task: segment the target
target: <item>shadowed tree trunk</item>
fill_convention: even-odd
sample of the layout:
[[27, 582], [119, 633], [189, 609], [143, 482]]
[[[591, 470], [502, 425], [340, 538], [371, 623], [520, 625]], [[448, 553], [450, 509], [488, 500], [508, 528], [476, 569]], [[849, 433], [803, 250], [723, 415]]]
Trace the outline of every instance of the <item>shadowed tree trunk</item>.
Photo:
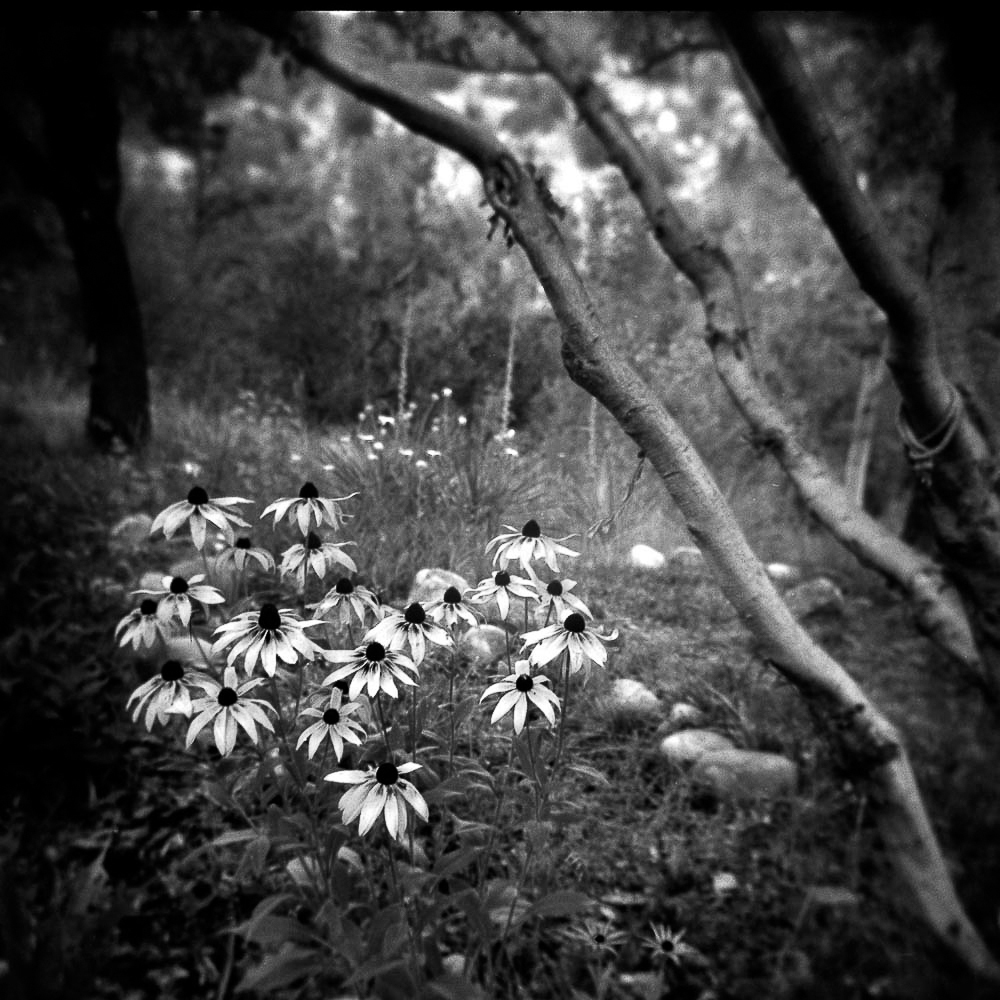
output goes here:
[[59, 212], [78, 276], [84, 326], [90, 354], [90, 397], [87, 431], [92, 441], [102, 449], [142, 445], [150, 433], [149, 394], [142, 321], [118, 219], [121, 185], [118, 146], [121, 125], [115, 86], [107, 63], [111, 24], [96, 14], [81, 18], [26, 19], [5, 30], [0, 52], [3, 61], [0, 121], [12, 159], [27, 185], [52, 200]]
[[724, 12], [718, 16], [778, 135], [792, 166], [866, 293], [885, 312], [890, 327], [887, 364], [902, 397], [900, 426], [941, 560], [962, 594], [987, 679], [1000, 678], [1000, 496], [997, 491], [997, 458], [979, 405], [951, 382], [940, 357], [941, 344], [959, 345], [967, 355], [971, 333], [996, 330], [999, 232], [994, 221], [1000, 208], [997, 186], [998, 146], [996, 123], [1000, 109], [992, 81], [994, 52], [976, 19], [945, 20], [943, 33], [955, 82], [955, 147], [944, 185], [929, 282], [910, 268], [869, 200], [858, 187], [835, 134], [778, 18], [772, 14]]
[[850, 442], [845, 464], [845, 484], [848, 492], [859, 509], [863, 507], [872, 447], [876, 429], [878, 393], [884, 379], [885, 369], [882, 355], [869, 355], [862, 358], [861, 374], [852, 425]]
[[582, 283], [548, 207], [552, 198], [490, 132], [394, 80], [383, 64], [357, 60], [338, 49], [332, 54], [316, 50], [304, 36], [274, 31], [263, 21], [260, 28], [302, 62], [341, 88], [381, 109], [415, 132], [459, 153], [480, 170], [490, 206], [525, 252], [561, 325], [563, 362], [571, 378], [601, 402], [646, 455], [675, 502], [731, 603], [765, 649], [770, 660], [820, 712], [837, 717], [849, 755], [871, 786], [873, 808], [887, 847], [917, 899], [928, 922], [971, 968], [1000, 981], [1000, 970], [959, 903], [946, 865], [923, 806], [908, 758], [896, 730], [840, 665], [815, 644], [790, 613], [743, 536], [722, 494], [669, 410], [620, 353]]

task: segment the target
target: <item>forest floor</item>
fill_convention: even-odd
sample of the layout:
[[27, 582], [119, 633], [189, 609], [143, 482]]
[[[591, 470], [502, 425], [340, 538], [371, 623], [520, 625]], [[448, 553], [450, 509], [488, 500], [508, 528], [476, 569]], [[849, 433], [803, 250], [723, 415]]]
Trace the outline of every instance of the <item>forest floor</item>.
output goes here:
[[[699, 573], [638, 572], [610, 547], [573, 565], [596, 613], [621, 633], [606, 674], [597, 671], [576, 704], [567, 738], [567, 757], [604, 775], [600, 781], [575, 771], [565, 798], [581, 807], [584, 819], [566, 824], [550, 847], [545, 881], [589, 895], [597, 916], [623, 935], [615, 950], [601, 956], [600, 975], [569, 944], [570, 918], [543, 920], [513, 951], [503, 995], [541, 997], [637, 997], [986, 998], [991, 990], [972, 980], [922, 925], [889, 865], [868, 816], [866, 784], [846, 769], [825, 736], [836, 720], [818, 718], [755, 654], [752, 641], [710, 579]], [[0, 601], [0, 752], [5, 774], [0, 812], [0, 992], [12, 999], [228, 997], [260, 949], [227, 931], [251, 916], [274, 872], [250, 871], [204, 848], [227, 829], [213, 791], [213, 763], [206, 753], [185, 753], [174, 736], [132, 725], [123, 706], [139, 677], [112, 647], [124, 591], [144, 568], [109, 549], [109, 527], [158, 493], [156, 474], [109, 459], [78, 460], [11, 446], [3, 459], [0, 534], [5, 570]], [[1000, 733], [996, 718], [912, 626], [898, 598], [860, 575], [846, 584], [847, 612], [809, 623], [818, 641], [845, 665], [898, 725], [906, 739], [926, 801], [968, 912], [995, 952], [1000, 954], [1000, 798], [996, 786]], [[784, 753], [800, 765], [799, 793], [786, 801], [741, 805], [715, 801], [664, 760], [658, 749], [666, 712], [678, 700], [696, 705], [708, 727], [727, 734], [740, 746]], [[610, 718], [605, 706], [609, 685], [616, 676], [644, 681], [661, 700], [665, 716], [627, 722]], [[653, 924], [683, 933], [683, 959], [659, 968], [645, 943]], [[334, 997], [314, 982], [262, 991], [278, 997]]]

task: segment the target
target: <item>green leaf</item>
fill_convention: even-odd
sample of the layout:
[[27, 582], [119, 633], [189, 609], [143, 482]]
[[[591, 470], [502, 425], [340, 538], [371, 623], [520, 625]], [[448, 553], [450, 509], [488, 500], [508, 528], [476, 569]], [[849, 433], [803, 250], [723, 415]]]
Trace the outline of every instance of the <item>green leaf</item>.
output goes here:
[[237, 992], [276, 990], [286, 987], [306, 977], [315, 976], [323, 971], [324, 964], [315, 949], [305, 948], [286, 942], [276, 954], [267, 955], [261, 963], [249, 969], [237, 987]]
[[480, 845], [473, 845], [448, 852], [437, 859], [432, 869], [433, 873], [441, 878], [445, 878], [467, 867], [483, 853], [484, 847]]

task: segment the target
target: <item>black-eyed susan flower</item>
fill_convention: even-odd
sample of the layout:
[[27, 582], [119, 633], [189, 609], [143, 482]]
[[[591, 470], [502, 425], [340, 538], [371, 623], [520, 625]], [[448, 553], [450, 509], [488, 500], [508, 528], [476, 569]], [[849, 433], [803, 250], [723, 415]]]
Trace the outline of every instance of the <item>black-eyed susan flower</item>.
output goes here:
[[427, 803], [412, 783], [401, 776], [419, 769], [422, 765], [412, 762], [397, 765], [389, 760], [367, 770], [342, 770], [326, 775], [324, 780], [354, 786], [342, 795], [338, 803], [344, 823], [349, 825], [359, 818], [359, 834], [363, 836], [372, 829], [380, 815], [384, 816], [386, 828], [392, 838], [402, 841], [408, 825], [407, 806], [425, 821], [429, 818]]
[[275, 562], [271, 553], [263, 548], [255, 547], [249, 537], [242, 536], [235, 539], [233, 543], [222, 550], [215, 558], [215, 567], [221, 571], [231, 567], [240, 573], [244, 573], [251, 560], [256, 562], [264, 572], [271, 572], [275, 571]]
[[489, 697], [500, 695], [490, 720], [492, 725], [507, 714], [513, 712], [514, 733], [520, 733], [525, 725], [529, 704], [533, 705], [539, 709], [551, 725], [555, 726], [555, 711], [559, 706], [559, 699], [549, 688], [549, 679], [543, 675], [532, 676], [529, 660], [523, 659], [517, 661], [513, 672], [487, 688], [480, 699], [480, 704]]
[[185, 745], [189, 749], [202, 730], [211, 723], [213, 727], [213, 739], [220, 753], [225, 756], [231, 753], [235, 745], [238, 731], [241, 727], [254, 744], [259, 743], [258, 725], [273, 733], [274, 727], [266, 711], [276, 712], [274, 706], [269, 701], [249, 697], [250, 692], [266, 681], [262, 678], [253, 678], [239, 685], [236, 669], [228, 665], [224, 671], [222, 684], [208, 677], [201, 684], [206, 696], [193, 702], [192, 712], [196, 713], [189, 726]]
[[222, 532], [231, 544], [235, 538], [234, 526], [245, 527], [250, 526], [233, 507], [239, 504], [250, 504], [249, 500], [237, 497], [210, 498], [204, 488], [196, 486], [189, 491], [186, 500], [175, 503], [162, 510], [155, 518], [150, 529], [151, 535], [160, 529], [169, 540], [185, 522], [189, 522], [192, 540], [196, 548], [200, 550], [204, 547], [208, 525], [212, 524]]
[[493, 564], [506, 568], [509, 563], [516, 560], [529, 575], [533, 575], [531, 564], [532, 560], [543, 560], [552, 572], [559, 573], [557, 558], [558, 554], [576, 558], [579, 553], [561, 544], [568, 537], [561, 539], [553, 539], [542, 534], [539, 524], [536, 520], [532, 519], [526, 522], [520, 531], [509, 525], [504, 525], [510, 533], [497, 536], [488, 543], [486, 549], [487, 555], [492, 547], [496, 547], [493, 557]]
[[348, 696], [353, 701], [364, 689], [371, 699], [381, 691], [396, 699], [399, 695], [395, 681], [411, 687], [417, 684], [410, 674], [416, 674], [417, 667], [409, 656], [397, 649], [390, 649], [380, 642], [370, 640], [353, 650], [324, 650], [322, 655], [328, 662], [345, 664], [331, 673], [322, 681], [325, 687], [349, 677], [351, 678]]
[[345, 741], [360, 746], [367, 734], [359, 722], [349, 717], [362, 707], [358, 702], [342, 703], [343, 693], [340, 689], [335, 687], [326, 700], [326, 705], [308, 707], [302, 711], [301, 716], [317, 719], [301, 733], [296, 744], [296, 750], [308, 742], [307, 755], [311, 760], [325, 739], [329, 739], [334, 749], [335, 757], [339, 762], [343, 755]]
[[342, 625], [347, 625], [350, 621], [352, 612], [362, 626], [366, 625], [366, 617], [369, 613], [376, 619], [380, 619], [383, 614], [382, 606], [374, 593], [361, 585], [356, 585], [347, 578], [341, 578], [319, 603], [309, 606], [315, 617], [330, 620], [334, 618]]
[[143, 599], [138, 608], [133, 609], [130, 613], [121, 619], [116, 627], [115, 634], [120, 646], [130, 645], [138, 651], [145, 647], [152, 648], [174, 635], [169, 622], [163, 620], [158, 614], [158, 601], [150, 597]]
[[453, 645], [452, 639], [444, 629], [428, 619], [423, 606], [417, 602], [413, 602], [402, 612], [391, 612], [365, 634], [366, 641], [380, 643], [387, 648], [396, 649], [409, 645], [414, 664], [419, 665], [423, 660], [426, 653], [426, 645], [428, 641], [444, 647]]
[[654, 958], [665, 963], [669, 963], [679, 966], [688, 958], [699, 954], [697, 950], [683, 942], [684, 930], [675, 932], [662, 924], [650, 924], [651, 936], [643, 937], [642, 942], [653, 954]]
[[211, 681], [210, 677], [197, 671], [186, 670], [182, 663], [174, 658], [164, 662], [159, 672], [141, 685], [131, 694], [126, 705], [126, 709], [136, 703], [132, 718], [134, 723], [145, 710], [144, 725], [151, 731], [154, 721], [162, 725], [170, 714], [191, 715], [193, 703], [190, 692], [195, 688], [204, 689], [204, 681]]
[[575, 611], [593, 620], [593, 615], [581, 599], [571, 592], [576, 585], [576, 581], [569, 579], [553, 579], [543, 588], [539, 587], [540, 599], [540, 609], [550, 613], [556, 621], [563, 621], [567, 615]]
[[455, 627], [461, 620], [471, 626], [476, 626], [480, 623], [476, 615], [463, 601], [462, 593], [455, 586], [450, 586], [443, 591], [442, 599], [429, 604], [425, 610], [428, 617], [448, 628]]
[[569, 940], [584, 947], [588, 951], [596, 955], [614, 955], [617, 951], [627, 940], [627, 936], [624, 932], [614, 929], [612, 920], [599, 921], [592, 918], [585, 918], [579, 922], [575, 923], [564, 929], [563, 934]]
[[532, 647], [529, 658], [533, 666], [541, 666], [553, 660], [564, 650], [568, 652], [570, 672], [574, 674], [583, 669], [588, 676], [593, 663], [603, 667], [607, 661], [607, 652], [602, 644], [614, 641], [618, 635], [617, 629], [609, 635], [605, 635], [590, 628], [584, 616], [577, 611], [567, 615], [561, 624], [553, 624], [538, 630], [528, 632], [522, 635], [525, 649]]
[[303, 536], [307, 535], [313, 522], [317, 528], [327, 523], [334, 531], [339, 530], [347, 516], [340, 509], [340, 504], [358, 495], [356, 492], [344, 497], [331, 498], [321, 497], [317, 488], [312, 482], [306, 482], [301, 486], [298, 497], [282, 498], [269, 505], [261, 515], [262, 519], [273, 513], [275, 526], [285, 518], [291, 523], [297, 524]]
[[309, 531], [303, 543], [293, 545], [283, 553], [279, 571], [283, 577], [291, 577], [295, 579], [300, 590], [304, 590], [306, 578], [310, 570], [322, 581], [335, 565], [342, 566], [351, 572], [357, 572], [357, 567], [353, 560], [342, 550], [343, 546], [351, 543], [337, 543], [325, 542], [315, 531]]
[[517, 576], [513, 576], [505, 570], [501, 570], [492, 577], [482, 580], [468, 597], [470, 603], [487, 604], [495, 600], [501, 618], [506, 620], [509, 614], [511, 597], [515, 597], [534, 602], [538, 602], [538, 593], [531, 580]]
[[274, 676], [279, 660], [288, 665], [295, 665], [301, 656], [310, 660], [324, 651], [307, 637], [304, 630], [323, 623], [318, 620], [301, 621], [291, 609], [278, 609], [274, 604], [266, 603], [259, 610], [241, 613], [215, 630], [216, 639], [211, 649], [214, 655], [230, 647], [226, 660], [230, 666], [243, 654], [245, 671], [250, 675], [259, 659], [268, 676]]
[[161, 620], [167, 622], [177, 617], [185, 628], [189, 625], [193, 611], [192, 600], [202, 605], [220, 604], [225, 602], [225, 596], [214, 587], [201, 582], [205, 579], [204, 574], [194, 574], [189, 578], [164, 576], [161, 590], [135, 590], [134, 595], [157, 599], [158, 603], [157, 613]]

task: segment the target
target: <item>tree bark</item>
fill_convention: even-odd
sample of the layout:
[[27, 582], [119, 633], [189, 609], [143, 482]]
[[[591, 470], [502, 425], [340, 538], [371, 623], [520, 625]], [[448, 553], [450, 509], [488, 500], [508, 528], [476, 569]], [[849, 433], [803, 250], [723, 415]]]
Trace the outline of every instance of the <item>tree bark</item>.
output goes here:
[[706, 323], [706, 337], [719, 376], [753, 432], [755, 444], [771, 452], [788, 475], [809, 511], [860, 561], [882, 573], [906, 592], [919, 627], [955, 660], [992, 697], [992, 693], [957, 593], [931, 558], [908, 547], [861, 508], [825, 463], [804, 447], [795, 428], [769, 396], [754, 366], [749, 326], [736, 273], [726, 253], [703, 234], [691, 230], [661, 184], [658, 171], [607, 94], [571, 56], [540, 17], [525, 13], [500, 15], [568, 94], [580, 115], [604, 147], [611, 162], [620, 168], [647, 218], [657, 243], [678, 269], [692, 282], [701, 297]]
[[877, 412], [878, 392], [883, 382], [885, 372], [884, 361], [881, 355], [870, 355], [862, 359], [861, 376], [852, 424], [850, 443], [845, 463], [845, 485], [856, 506], [863, 509], [872, 447], [877, 423]]
[[[756, 87], [801, 182], [867, 294], [886, 313], [890, 326], [888, 365], [902, 397], [901, 428], [932, 521], [939, 555], [960, 590], [989, 682], [995, 690], [1000, 673], [1000, 496], [997, 491], [997, 456], [980, 421], [945, 374], [938, 350], [947, 330], [941, 324], [953, 306], [950, 298], [935, 298], [933, 286], [908, 267], [875, 210], [857, 186], [834, 133], [782, 27], [773, 15], [726, 12], [718, 16], [739, 59]], [[971, 23], [949, 38], [953, 60], [980, 77], [972, 86], [957, 85], [958, 106], [976, 114], [969, 101], [981, 103], [986, 122], [995, 123], [998, 109], [989, 71], [993, 56], [986, 40], [974, 37], [979, 25]], [[982, 271], [974, 262], [974, 241], [957, 242], [966, 276]], [[996, 188], [985, 192], [994, 214], [998, 207]], [[961, 175], [971, 184], [978, 167]], [[980, 60], [978, 68], [967, 65], [974, 57]]]
[[6, 122], [13, 159], [28, 185], [52, 200], [59, 211], [78, 275], [85, 332], [91, 357], [88, 435], [101, 448], [141, 446], [150, 433], [149, 391], [141, 316], [118, 218], [121, 184], [118, 150], [121, 124], [115, 85], [107, 64], [111, 25], [97, 16], [51, 23], [30, 18], [17, 30], [8, 31], [2, 49], [7, 87], [0, 116]]
[[616, 349], [578, 275], [537, 182], [490, 133], [428, 99], [394, 87], [386, 73], [377, 67], [362, 68], [341, 53], [319, 53], [294, 35], [272, 34], [271, 38], [321, 75], [480, 167], [489, 203], [525, 251], [561, 325], [563, 362], [571, 378], [599, 400], [648, 457], [670, 493], [728, 597], [743, 620], [763, 644], [773, 665], [792, 681], [819, 710], [837, 714], [854, 746], [854, 758], [864, 765], [876, 793], [876, 811], [884, 839], [933, 928], [978, 973], [1000, 980], [1000, 968], [989, 954], [956, 897], [948, 870], [921, 802], [906, 752], [894, 728], [840, 665], [815, 644], [790, 613], [743, 536], [717, 485], [668, 409]]

